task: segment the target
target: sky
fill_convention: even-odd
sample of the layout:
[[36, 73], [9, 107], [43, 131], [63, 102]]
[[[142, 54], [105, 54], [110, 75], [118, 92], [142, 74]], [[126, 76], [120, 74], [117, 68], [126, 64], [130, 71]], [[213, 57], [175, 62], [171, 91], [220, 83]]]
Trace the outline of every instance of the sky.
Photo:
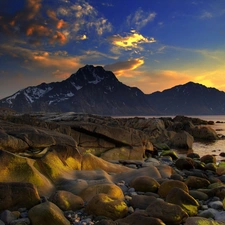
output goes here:
[[225, 0], [97, 0], [0, 0], [0, 99], [13, 94], [18, 90], [43, 83], [62, 81], [85, 65], [103, 66], [107, 70], [112, 71], [120, 81], [129, 86], [138, 88], [147, 94], [167, 89], [191, 81], [225, 91]]

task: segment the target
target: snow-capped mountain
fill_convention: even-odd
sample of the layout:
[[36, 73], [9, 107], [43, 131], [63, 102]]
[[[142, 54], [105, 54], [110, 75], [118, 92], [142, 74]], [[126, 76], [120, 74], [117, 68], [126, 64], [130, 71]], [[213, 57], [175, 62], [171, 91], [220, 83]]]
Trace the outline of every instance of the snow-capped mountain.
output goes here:
[[155, 114], [154, 110], [152, 110], [146, 98], [145, 94], [135, 87], [129, 87], [120, 82], [112, 72], [103, 70], [105, 69], [99, 66], [95, 67], [91, 65], [86, 65], [73, 74], [67, 79], [61, 82], [56, 82], [47, 84], [43, 83], [37, 86], [29, 87], [19, 91], [12, 95], [1, 100], [0, 105], [2, 107], [7, 107], [19, 112], [31, 112], [44, 111], [49, 112], [53, 111], [64, 112], [71, 111], [85, 113], [93, 113], [101, 115], [138, 115]]

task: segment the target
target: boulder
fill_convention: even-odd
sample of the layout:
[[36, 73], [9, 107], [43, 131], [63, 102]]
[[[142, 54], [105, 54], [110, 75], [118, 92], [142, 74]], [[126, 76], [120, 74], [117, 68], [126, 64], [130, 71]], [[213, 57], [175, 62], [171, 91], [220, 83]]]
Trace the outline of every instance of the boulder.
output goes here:
[[96, 216], [104, 216], [110, 218], [114, 220], [125, 217], [126, 216], [128, 212], [128, 208], [126, 204], [123, 200], [115, 199], [117, 200], [113, 199], [112, 198], [105, 194], [101, 193], [102, 194], [96, 194], [88, 203], [85, 209], [89, 214], [92, 214]]
[[204, 225], [202, 224], [207, 225], [225, 225], [225, 222], [216, 221], [211, 219], [209, 219], [202, 217], [190, 217], [188, 218], [187, 218], [184, 224], [185, 225]]
[[191, 149], [194, 141], [193, 135], [192, 137], [188, 132], [184, 131], [182, 131], [177, 133], [172, 137], [171, 142], [171, 147], [183, 149]]
[[185, 184], [191, 189], [207, 188], [210, 184], [209, 180], [208, 180], [204, 178], [193, 176], [187, 176], [189, 177], [185, 180]]
[[187, 157], [183, 158], [185, 157], [180, 157], [182, 158], [177, 159], [175, 163], [175, 167], [176, 165], [177, 169], [182, 170], [186, 170], [193, 169], [194, 167], [194, 160], [191, 158]]
[[107, 194], [110, 198], [115, 199], [122, 200], [124, 199], [124, 195], [122, 191], [117, 185], [113, 184], [96, 184], [91, 186], [90, 186], [83, 190], [79, 195], [82, 199], [86, 202], [90, 201], [96, 194], [102, 194], [100, 193]]
[[214, 129], [208, 126], [196, 126], [189, 131], [192, 136], [196, 139], [199, 139], [208, 141], [212, 141], [217, 140], [219, 139], [218, 135]]
[[35, 206], [28, 211], [28, 217], [30, 220], [32, 225], [70, 225], [70, 222], [65, 218], [63, 213], [61, 209], [59, 208], [54, 204], [50, 202], [45, 202]]
[[84, 207], [84, 202], [82, 198], [78, 196], [71, 193], [71, 192], [59, 190], [60, 191], [57, 191], [50, 196], [49, 201], [53, 202], [56, 205], [62, 210], [65, 211], [71, 210], [75, 211]]
[[155, 179], [148, 176], [141, 176], [134, 178], [130, 183], [130, 187], [132, 187], [136, 190], [134, 191], [147, 192], [155, 192], [155, 193], [157, 192], [160, 185]]
[[210, 163], [216, 163], [216, 157], [212, 155], [208, 155], [210, 154], [206, 155], [205, 155], [200, 158], [201, 162], [204, 162], [205, 164]]
[[0, 182], [0, 212], [4, 210], [16, 210], [19, 208], [28, 208], [28, 209], [40, 203], [40, 197], [36, 188], [33, 184], [29, 183], [14, 182], [6, 183], [8, 182], [4, 183]]
[[169, 156], [174, 160], [178, 159], [178, 156], [176, 152], [172, 150], [163, 150], [160, 155], [160, 157], [165, 156]]
[[32, 159], [18, 156], [9, 152], [0, 150], [0, 160], [1, 158], [0, 168], [1, 174], [0, 178], [0, 182], [25, 182], [34, 184], [37, 189], [39, 194], [42, 195], [50, 195], [54, 188], [54, 187], [50, 180], [39, 171], [35, 166], [36, 161]]
[[177, 180], [168, 180], [166, 181], [165, 181], [161, 184], [159, 188], [158, 193], [161, 197], [165, 198], [167, 195], [172, 189], [176, 187], [181, 189], [188, 193], [189, 193], [188, 187], [187, 186], [184, 182]]
[[151, 201], [155, 200], [156, 197], [152, 196], [142, 195], [135, 195], [131, 197], [133, 198], [129, 201], [129, 203], [134, 209], [141, 209], [145, 210], [148, 206]]
[[198, 202], [190, 195], [185, 191], [182, 190], [182, 189], [175, 187], [168, 193], [168, 194], [166, 197], [166, 202], [168, 202], [177, 205], [181, 206], [181, 207], [184, 211], [188, 213], [189, 216], [196, 216], [198, 212], [198, 210], [200, 206]]
[[84, 154], [82, 158], [81, 169], [84, 170], [96, 170], [101, 169], [107, 172], [112, 173], [119, 173], [127, 171], [131, 171], [132, 169], [129, 168], [121, 165], [111, 163], [105, 160], [93, 155], [94, 154], [88, 153], [86, 154]]
[[189, 193], [193, 198], [200, 200], [204, 200], [204, 201], [208, 199], [210, 197], [205, 193], [204, 192], [197, 190], [190, 190]]
[[162, 201], [164, 200], [156, 199], [150, 203], [146, 210], [149, 216], [161, 219], [165, 224], [178, 225], [185, 221], [188, 216], [188, 214], [178, 205], [173, 204]]
[[146, 212], [135, 212], [122, 219], [115, 220], [116, 224], [121, 225], [125, 224], [134, 225], [165, 225], [161, 219], [156, 218], [148, 216]]

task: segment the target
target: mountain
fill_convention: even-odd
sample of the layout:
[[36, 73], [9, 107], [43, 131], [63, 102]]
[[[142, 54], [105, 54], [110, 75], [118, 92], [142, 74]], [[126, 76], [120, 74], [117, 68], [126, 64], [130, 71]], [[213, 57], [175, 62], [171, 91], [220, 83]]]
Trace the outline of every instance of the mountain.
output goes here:
[[220, 115], [225, 114], [225, 92], [218, 90], [214, 88], [208, 88], [203, 85], [191, 82], [181, 85], [176, 86], [170, 89], [165, 90], [161, 92], [155, 92], [148, 95], [148, 99], [151, 104], [151, 107], [158, 111], [162, 114], [167, 115]]
[[16, 111], [25, 113], [34, 112], [67, 112], [71, 111], [79, 113], [86, 113], [102, 115], [122, 116], [161, 115], [225, 115], [225, 93], [214, 88], [208, 88], [203, 85], [191, 82], [181, 85], [176, 86], [161, 92], [155, 92], [151, 94], [145, 94], [137, 88], [127, 86], [118, 80], [114, 74], [110, 71], [105, 71], [103, 67], [99, 66], [95, 67], [91, 65], [86, 65], [73, 74], [67, 79], [60, 82], [55, 82], [47, 84], [43, 83], [37, 86], [29, 87], [19, 91], [10, 96], [0, 100], [0, 107], [5, 107]]
[[105, 69], [99, 66], [95, 67], [91, 65], [86, 65], [73, 74], [67, 79], [60, 82], [55, 82], [47, 84], [43, 83], [37, 86], [29, 87], [19, 91], [12, 95], [1, 100], [0, 101], [0, 107], [5, 107], [10, 108], [18, 112], [38, 112], [42, 111], [47, 112], [65, 112], [72, 111], [82, 113], [89, 113], [103, 115], [145, 115], [156, 114], [156, 112], [151, 108], [146, 96], [142, 91], [135, 87], [130, 87], [120, 82], [112, 72], [103, 70]]

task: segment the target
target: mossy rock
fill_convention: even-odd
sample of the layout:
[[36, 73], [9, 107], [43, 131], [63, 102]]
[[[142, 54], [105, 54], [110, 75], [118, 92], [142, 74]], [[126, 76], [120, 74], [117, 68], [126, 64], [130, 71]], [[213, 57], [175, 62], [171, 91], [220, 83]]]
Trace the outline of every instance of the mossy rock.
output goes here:
[[178, 159], [178, 156], [176, 152], [172, 150], [165, 150], [161, 152], [160, 157], [165, 156], [169, 156], [174, 160]]

